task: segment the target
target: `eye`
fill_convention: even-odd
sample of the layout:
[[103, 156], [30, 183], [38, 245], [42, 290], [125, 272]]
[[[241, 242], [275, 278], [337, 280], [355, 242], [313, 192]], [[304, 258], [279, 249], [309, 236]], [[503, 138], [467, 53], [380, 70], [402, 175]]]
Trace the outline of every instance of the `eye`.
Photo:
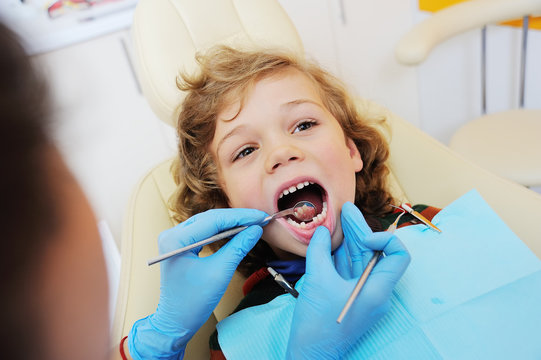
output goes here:
[[240, 159], [245, 157], [249, 155], [256, 150], [256, 148], [252, 146], [248, 146], [243, 148], [234, 155], [233, 162]]
[[312, 120], [304, 120], [298, 124], [295, 128], [293, 132], [294, 133], [301, 132], [299, 131], [304, 131], [308, 130], [316, 125], [316, 121]]

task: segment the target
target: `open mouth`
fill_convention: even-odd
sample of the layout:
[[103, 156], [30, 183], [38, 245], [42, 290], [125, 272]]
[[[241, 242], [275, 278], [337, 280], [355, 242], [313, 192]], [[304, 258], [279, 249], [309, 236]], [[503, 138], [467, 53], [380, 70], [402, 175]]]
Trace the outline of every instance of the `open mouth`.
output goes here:
[[290, 215], [285, 218], [287, 222], [294, 227], [302, 229], [315, 227], [323, 223], [327, 215], [326, 191], [318, 184], [310, 181], [304, 181], [283, 190], [280, 194], [277, 205], [279, 210], [287, 209], [292, 207], [300, 201], [308, 201], [315, 205], [315, 213], [314, 217], [308, 220], [299, 219], [293, 215]]

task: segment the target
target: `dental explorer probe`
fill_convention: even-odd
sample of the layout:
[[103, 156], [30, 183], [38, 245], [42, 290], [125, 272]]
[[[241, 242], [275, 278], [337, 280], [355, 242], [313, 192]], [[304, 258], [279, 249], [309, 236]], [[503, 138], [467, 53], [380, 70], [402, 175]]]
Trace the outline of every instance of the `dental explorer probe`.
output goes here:
[[[230, 237], [246, 229], [249, 226], [240, 226], [219, 233], [206, 239], [200, 241], [173, 251], [155, 257], [148, 260], [147, 264], [149, 266], [190, 250], [202, 246]], [[268, 216], [256, 225], [265, 223], [275, 219], [289, 215], [294, 215], [298, 220], [305, 221], [311, 220], [315, 215], [316, 209], [315, 205], [308, 201], [298, 201], [293, 207], [277, 212], [272, 215]]]
[[[380, 257], [384, 253], [381, 251], [375, 251], [365, 268], [352, 292], [345, 305], [336, 321], [340, 324], [352, 305], [354, 301], [357, 297], [365, 283]], [[400, 218], [407, 212], [402, 209], [403, 211], [389, 227], [386, 231], [393, 233], [396, 229]]]
[[275, 281], [285, 290], [294, 297], [296, 298], [300, 295], [297, 291], [282, 275], [277, 272], [271, 267], [267, 267], [267, 269]]

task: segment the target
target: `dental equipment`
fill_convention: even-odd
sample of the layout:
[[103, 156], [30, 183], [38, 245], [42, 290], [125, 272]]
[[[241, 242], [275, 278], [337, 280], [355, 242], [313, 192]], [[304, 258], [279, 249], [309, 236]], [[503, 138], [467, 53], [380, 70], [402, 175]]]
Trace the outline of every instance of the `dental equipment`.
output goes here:
[[285, 290], [294, 297], [297, 298], [299, 294], [295, 288], [280, 274], [273, 269], [272, 267], [267, 267], [267, 269], [275, 281]]
[[441, 233], [441, 230], [438, 228], [431, 222], [418, 212], [416, 211], [407, 204], [403, 203], [402, 205], [401, 203], [401, 208], [409, 213], [422, 222], [429, 227], [438, 232]]
[[[349, 310], [353, 303], [356, 298], [362, 289], [368, 277], [372, 271], [383, 252], [381, 251], [375, 251], [365, 268], [352, 292], [340, 314], [336, 321], [340, 324]], [[392, 233], [396, 230], [399, 221], [402, 216], [406, 213], [406, 209], [399, 209], [403, 211], [388, 228], [387, 231]]]
[[[222, 232], [208, 238], [195, 243], [167, 253], [155, 257], [148, 260], [147, 264], [149, 266], [167, 259], [171, 257], [185, 252], [197, 247], [203, 246], [235, 235], [248, 227], [249, 226], [240, 226]], [[315, 205], [308, 201], [299, 201], [292, 207], [275, 213], [265, 218], [259, 223], [257, 225], [263, 224], [275, 219], [291, 215], [295, 216], [298, 220], [305, 221], [311, 220], [315, 215], [316, 209]]]

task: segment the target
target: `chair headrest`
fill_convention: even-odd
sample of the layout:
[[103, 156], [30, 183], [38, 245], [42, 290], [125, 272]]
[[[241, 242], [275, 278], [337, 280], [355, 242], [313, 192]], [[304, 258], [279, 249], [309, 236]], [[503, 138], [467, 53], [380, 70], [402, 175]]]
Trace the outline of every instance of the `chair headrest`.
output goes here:
[[284, 48], [303, 56], [303, 46], [295, 27], [277, 0], [207, 0], [203, 1], [183, 0], [140, 0], [135, 12], [132, 30], [136, 71], [144, 94], [152, 109], [160, 119], [172, 126], [176, 126], [179, 107], [185, 95], [176, 87], [176, 80], [179, 74], [184, 73], [193, 74], [197, 69], [195, 54], [220, 43], [237, 48], [249, 49], [258, 48]]

